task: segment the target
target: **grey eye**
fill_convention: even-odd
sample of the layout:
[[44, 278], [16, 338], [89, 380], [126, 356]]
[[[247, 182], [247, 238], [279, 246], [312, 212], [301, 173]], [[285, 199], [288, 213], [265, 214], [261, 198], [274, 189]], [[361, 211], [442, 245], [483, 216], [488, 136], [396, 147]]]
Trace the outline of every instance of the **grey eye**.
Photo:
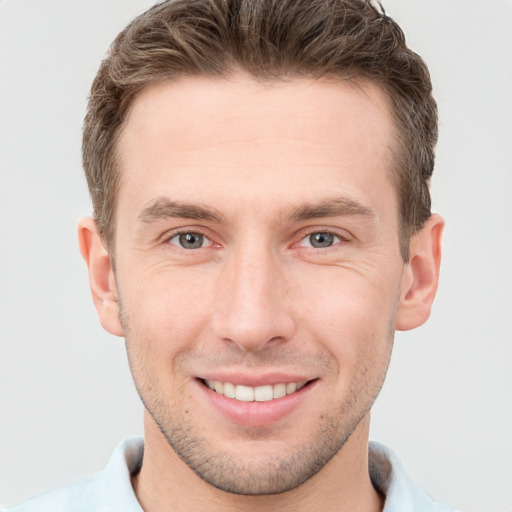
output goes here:
[[324, 232], [317, 232], [319, 233], [314, 233], [309, 236], [309, 242], [312, 247], [317, 248], [323, 248], [330, 247], [340, 239], [332, 233]]
[[179, 246], [185, 249], [198, 249], [210, 244], [204, 242], [209, 242], [209, 240], [203, 235], [199, 233], [190, 232], [186, 233], [177, 234], [168, 241], [173, 245]]

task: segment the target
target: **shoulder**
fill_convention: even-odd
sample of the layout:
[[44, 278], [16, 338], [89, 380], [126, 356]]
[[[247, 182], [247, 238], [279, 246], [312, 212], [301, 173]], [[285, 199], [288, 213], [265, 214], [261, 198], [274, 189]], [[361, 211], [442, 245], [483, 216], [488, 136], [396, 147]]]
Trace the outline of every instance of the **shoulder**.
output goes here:
[[456, 512], [453, 508], [433, 500], [412, 480], [396, 455], [388, 448], [380, 443], [370, 442], [369, 449], [369, 467], [370, 475], [373, 485], [385, 498], [385, 506], [383, 512]]
[[129, 438], [120, 443], [114, 452], [107, 466], [104, 470], [85, 479], [64, 486], [27, 500], [4, 512], [129, 512], [142, 512], [131, 485], [131, 475], [138, 471], [142, 460], [143, 448], [143, 441], [139, 438]]
[[94, 510], [99, 510], [97, 507], [98, 503], [94, 503], [94, 499], [98, 494], [98, 487], [101, 482], [101, 473], [45, 493], [27, 500], [4, 512], [46, 512], [50, 511], [55, 512], [78, 512]]

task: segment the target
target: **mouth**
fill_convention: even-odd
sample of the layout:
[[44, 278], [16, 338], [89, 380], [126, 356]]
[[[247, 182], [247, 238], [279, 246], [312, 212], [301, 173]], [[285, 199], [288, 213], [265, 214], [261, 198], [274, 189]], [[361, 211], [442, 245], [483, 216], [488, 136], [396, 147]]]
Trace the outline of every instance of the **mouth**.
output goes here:
[[313, 381], [306, 381], [263, 385], [254, 387], [207, 379], [201, 379], [202, 383], [207, 387], [220, 395], [243, 402], [266, 402], [276, 400], [295, 393]]
[[294, 376], [264, 375], [250, 377], [241, 373], [237, 378], [225, 376], [225, 381], [221, 375], [216, 378], [196, 377], [197, 382], [208, 407], [212, 407], [212, 412], [218, 413], [232, 425], [254, 428], [276, 425], [292, 414], [295, 409], [306, 403], [312, 403], [310, 397], [321, 380], [317, 377], [306, 381], [303, 376]]

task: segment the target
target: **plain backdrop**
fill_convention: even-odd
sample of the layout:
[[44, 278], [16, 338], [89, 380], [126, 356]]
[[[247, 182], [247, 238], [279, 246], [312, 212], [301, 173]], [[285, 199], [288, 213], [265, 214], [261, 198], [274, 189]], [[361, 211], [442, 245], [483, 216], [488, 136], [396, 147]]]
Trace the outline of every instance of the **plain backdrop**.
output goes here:
[[[80, 160], [81, 127], [89, 87], [100, 61], [113, 37], [137, 14], [153, 3], [148, 0], [0, 0], [0, 338], [0, 506], [9, 506], [19, 500], [102, 469], [120, 438], [142, 433], [142, 409], [127, 368], [123, 341], [106, 334], [98, 323], [89, 292], [86, 272], [76, 245], [76, 221], [91, 210]], [[384, 3], [388, 13], [401, 24], [412, 48], [422, 55], [429, 65], [440, 110], [440, 137], [433, 189], [434, 209], [446, 218], [444, 260], [438, 297], [429, 323], [413, 332], [399, 333], [388, 379], [374, 409], [371, 437], [392, 446], [411, 473], [432, 496], [468, 512], [512, 511], [512, 32], [512, 2], [508, 0], [390, 0]]]

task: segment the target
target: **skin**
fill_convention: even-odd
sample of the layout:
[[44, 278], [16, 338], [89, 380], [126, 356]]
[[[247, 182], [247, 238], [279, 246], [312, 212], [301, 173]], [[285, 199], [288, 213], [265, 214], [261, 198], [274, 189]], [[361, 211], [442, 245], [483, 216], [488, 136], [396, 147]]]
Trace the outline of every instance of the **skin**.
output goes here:
[[[382, 499], [373, 488], [368, 475], [367, 452], [370, 409], [383, 383], [391, 353], [395, 329], [412, 329], [427, 320], [437, 286], [443, 221], [434, 215], [411, 241], [411, 260], [405, 264], [399, 250], [398, 200], [391, 181], [394, 125], [386, 97], [378, 88], [368, 83], [298, 80], [260, 85], [241, 75], [225, 81], [196, 77], [146, 88], [136, 99], [118, 146], [122, 176], [117, 202], [116, 255], [109, 255], [91, 218], [82, 220], [79, 229], [80, 247], [89, 269], [92, 294], [103, 326], [113, 334], [125, 337], [132, 374], [145, 406], [145, 450], [142, 471], [132, 480], [139, 500], [147, 511], [172, 510], [382, 510]], [[256, 405], [253, 424], [240, 424], [224, 416], [210, 400], [200, 379], [218, 378], [261, 384], [266, 379], [293, 378], [310, 381], [296, 407], [276, 421], [259, 423]], [[322, 247], [312, 247], [314, 233], [329, 238]], [[188, 232], [199, 247], [180, 246]], [[115, 257], [115, 275], [110, 258]]]

